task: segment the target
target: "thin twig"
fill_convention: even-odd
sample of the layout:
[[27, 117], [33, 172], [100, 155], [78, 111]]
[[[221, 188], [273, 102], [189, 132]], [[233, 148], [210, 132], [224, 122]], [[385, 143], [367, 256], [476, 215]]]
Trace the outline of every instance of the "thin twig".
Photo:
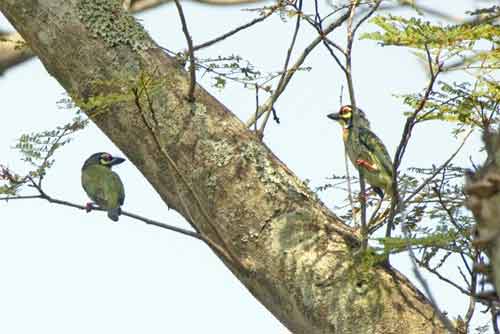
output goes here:
[[360, 191], [361, 197], [360, 195], [361, 217], [361, 226], [362, 246], [362, 250], [366, 250], [368, 246], [368, 230], [366, 214], [366, 190], [364, 177], [363, 173], [360, 169], [359, 171]]
[[322, 24], [322, 20], [320, 16], [319, 11], [318, 0], [315, 0], [315, 19], [314, 21], [310, 18], [306, 16], [306, 21], [310, 23], [318, 32], [323, 39], [323, 43], [339, 67], [346, 73], [345, 67], [335, 53], [332, 48], [332, 46], [338, 50], [345, 56], [347, 56], [346, 51], [344, 50], [338, 45], [332, 41], [324, 34]]
[[[416, 117], [423, 108], [428, 100], [434, 86], [436, 80], [440, 71], [439, 67], [431, 78], [429, 82], [423, 97], [419, 104], [412, 114], [407, 118], [400, 143], [398, 146], [394, 159], [394, 168], [397, 169], [401, 162], [411, 135], [412, 130], [415, 124]], [[430, 63], [428, 67], [432, 68], [432, 63]]]
[[[423, 288], [426, 293], [431, 305], [437, 314], [440, 320], [448, 331], [453, 334], [457, 334], [454, 326], [451, 322], [440, 310], [437, 305], [436, 301], [434, 297], [427, 281], [422, 275], [418, 268], [416, 260], [416, 256], [410, 243], [410, 239], [411, 237], [409, 229], [406, 223], [406, 220], [408, 213], [404, 204], [399, 206], [400, 213], [402, 214], [401, 225], [403, 234], [406, 240], [406, 247], [409, 254], [410, 259], [412, 263], [412, 270], [419, 283], [421, 284]], [[401, 198], [399, 198], [397, 203], [402, 203]], [[403, 191], [403, 197], [404, 195], [404, 189]]]
[[430, 268], [429, 266], [424, 265], [424, 264], [421, 260], [416, 259], [417, 264], [421, 266], [431, 273], [433, 274], [439, 279], [449, 284], [457, 289], [457, 290], [466, 295], [469, 296], [471, 295], [470, 291], [467, 290], [462, 287], [453, 281], [445, 277], [439, 273], [437, 269]]
[[[318, 44], [322, 42], [323, 38], [319, 36], [313, 40], [304, 50], [292, 67], [288, 70], [281, 86], [279, 89], [276, 89], [272, 96], [267, 99], [267, 100], [260, 109], [257, 115], [253, 115], [246, 123], [246, 127], [250, 128], [257, 120], [260, 117], [271, 108], [279, 97], [283, 92], [286, 87], [293, 76], [297, 71], [310, 53]], [[324, 31], [326, 35], [334, 30], [347, 20], [349, 16], [349, 12], [346, 12], [336, 20], [329, 25]]]
[[434, 192], [438, 198], [438, 201], [441, 207], [446, 213], [449, 219], [451, 224], [457, 229], [464, 238], [470, 241], [471, 239], [467, 232], [464, 229], [456, 220], [452, 213], [450, 209], [446, 204], [443, 198], [442, 197], [441, 191], [435, 188], [433, 188]]
[[258, 23], [263, 21], [274, 13], [279, 7], [280, 6], [272, 6], [269, 12], [259, 17], [228, 32], [218, 37], [198, 45], [194, 46], [193, 49], [195, 51], [208, 47], [221, 41], [237, 33]]
[[[0, 197], [0, 201], [20, 200], [33, 199], [39, 199], [47, 201], [50, 203], [71, 207], [82, 210], [89, 210], [86, 206], [81, 205], [67, 201], [55, 198], [50, 196], [46, 193], [36, 184], [32, 182], [32, 186], [39, 192], [39, 195], [22, 196], [6, 197]], [[122, 210], [120, 215], [130, 217], [143, 222], [147, 224], [156, 226], [165, 229], [179, 233], [191, 237], [201, 240], [205, 239], [198, 233], [174, 226], [157, 221], [129, 212]], [[99, 211], [107, 211], [107, 210], [94, 206], [92, 210]]]
[[[478, 273], [474, 270], [471, 274], [471, 283], [470, 290], [471, 296], [470, 296], [468, 309], [464, 318], [464, 321], [466, 325], [466, 329], [468, 329], [474, 313], [475, 312], [476, 300], [477, 281]], [[479, 252], [475, 251], [474, 261], [477, 261], [479, 258]]]
[[492, 319], [492, 323], [493, 329], [495, 334], [500, 334], [500, 328], [499, 330], [498, 320], [499, 314], [497, 308], [493, 305], [491, 305], [490, 308], [490, 312]]
[[[356, 102], [352, 77], [352, 59], [351, 54], [354, 37], [354, 33], [352, 30], [353, 19], [358, 2], [358, 0], [353, 0], [350, 9], [347, 24], [347, 45], [345, 57], [345, 72], [351, 104], [352, 107], [355, 112], [354, 115], [357, 115]], [[366, 191], [365, 182], [362, 170], [358, 169], [359, 176], [360, 190], [361, 222], [360, 226], [361, 230], [362, 244], [362, 250], [366, 250], [368, 243], [368, 233], [366, 217]], [[359, 138], [359, 132], [357, 127], [358, 117], [354, 116], [353, 119], [354, 125], [350, 131], [354, 133], [350, 134], [355, 138]]]
[[[394, 228], [394, 221], [396, 214], [399, 210], [398, 207], [407, 205], [404, 203], [400, 203], [401, 196], [399, 196], [398, 189], [398, 182], [399, 170], [398, 170], [405, 152], [412, 133], [413, 128], [416, 123], [416, 119], [419, 113], [425, 106], [433, 89], [435, 83], [438, 76], [441, 71], [441, 65], [439, 65], [439, 60], [437, 55], [436, 63], [438, 66], [435, 72], [432, 69], [433, 74], [428, 84], [423, 97], [419, 104], [412, 114], [406, 120], [400, 142], [396, 150], [393, 162], [393, 199], [391, 203], [391, 212], [388, 219], [386, 233], [386, 237], [390, 237], [392, 229]], [[433, 61], [428, 53], [428, 65], [431, 70], [433, 67]]]
[[[302, 12], [302, 0], [298, 0], [297, 18], [292, 39], [286, 55], [285, 62], [283, 67], [282, 74], [276, 87], [276, 91], [281, 90], [282, 85], [283, 85], [288, 72], [288, 67], [298, 34], [303, 13]], [[270, 105], [265, 114], [265, 118], [261, 125], [259, 131], [259, 135], [263, 138], [265, 127], [272, 111], [275, 105]]]
[[[61, 140], [68, 132], [68, 129], [65, 128], [60, 135], [56, 138], [55, 142], [51, 145], [51, 147], [44, 158], [41, 164], [40, 163], [40, 168], [44, 170], [47, 163], [50, 158], [54, 153], [57, 148], [57, 145]], [[41, 186], [42, 182], [46, 173], [42, 172], [39, 177], [38, 180], [38, 186]]]
[[192, 39], [189, 34], [185, 17], [179, 0], [174, 0], [176, 6], [178, 11], [182, 26], [183, 31], [188, 45], [188, 52], [190, 60], [190, 65], [189, 69], [190, 75], [190, 84], [187, 96], [187, 100], [190, 102], [194, 102], [194, 92], [196, 84], [196, 67], [194, 55], [194, 51]]
[[380, 210], [383, 201], [384, 200], [380, 199], [377, 204], [374, 210], [373, 211], [371, 216], [369, 220], [368, 219], [367, 227], [368, 231], [367, 232], [369, 235], [370, 231], [370, 226], [373, 226], [375, 223], [375, 219], [379, 210]]
[[456, 156], [461, 150], [469, 137], [473, 131], [473, 129], [471, 129], [464, 137], [458, 148], [453, 153], [444, 163], [440, 166], [425, 180], [409, 195], [404, 199], [404, 203], [405, 205], [427, 185], [445, 168], [451, 163]]
[[375, 217], [372, 216], [368, 225], [368, 234], [370, 235], [373, 233], [385, 224], [385, 220], [388, 215], [390, 211], [390, 208], [386, 208], [381, 214]]
[[[257, 115], [259, 108], [259, 87], [256, 83], [255, 85], [255, 93], [256, 105], [255, 112]], [[255, 122], [254, 125], [254, 132], [257, 133], [257, 122]]]
[[348, 160], [348, 156], [346, 148], [345, 147], [344, 153], [345, 167], [347, 179], [348, 198], [351, 208], [352, 215], [353, 219], [353, 222], [354, 226], [357, 226], [357, 221], [354, 210], [354, 203], [352, 193], [352, 188], [350, 174]]

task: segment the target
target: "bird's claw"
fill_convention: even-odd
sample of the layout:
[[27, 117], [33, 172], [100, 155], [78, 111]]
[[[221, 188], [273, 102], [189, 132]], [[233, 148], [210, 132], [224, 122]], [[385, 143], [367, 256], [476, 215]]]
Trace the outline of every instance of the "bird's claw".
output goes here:
[[86, 202], [85, 209], [87, 213], [88, 213], [94, 209], [95, 208], [93, 204], [94, 203], [89, 202], [87, 204]]

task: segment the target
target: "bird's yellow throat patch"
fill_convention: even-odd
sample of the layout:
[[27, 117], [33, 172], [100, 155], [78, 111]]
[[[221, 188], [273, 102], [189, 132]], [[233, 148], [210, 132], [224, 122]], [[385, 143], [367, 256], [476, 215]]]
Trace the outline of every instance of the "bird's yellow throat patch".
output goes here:
[[349, 129], [348, 128], [344, 128], [342, 129], [343, 135], [343, 140], [346, 141], [348, 137], [349, 131]]

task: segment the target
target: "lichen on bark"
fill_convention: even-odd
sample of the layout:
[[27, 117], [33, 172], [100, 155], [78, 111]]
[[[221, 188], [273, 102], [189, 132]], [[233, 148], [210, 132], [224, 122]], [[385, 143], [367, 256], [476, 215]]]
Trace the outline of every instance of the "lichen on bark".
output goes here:
[[120, 45], [127, 45], [135, 51], [148, 49], [154, 46], [143, 27], [135, 22], [135, 18], [130, 14], [124, 11], [122, 6], [122, 2], [117, 0], [79, 0], [77, 5], [78, 15], [81, 21], [91, 33], [93, 37], [98, 38], [105, 42], [108, 46], [113, 47]]

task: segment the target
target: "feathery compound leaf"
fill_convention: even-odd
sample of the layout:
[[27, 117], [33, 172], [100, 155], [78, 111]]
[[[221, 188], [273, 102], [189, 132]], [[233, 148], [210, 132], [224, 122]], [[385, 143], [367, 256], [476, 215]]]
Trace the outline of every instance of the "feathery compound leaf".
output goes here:
[[438, 25], [416, 18], [405, 18], [398, 16], [377, 16], [370, 21], [382, 30], [381, 32], [365, 33], [362, 38], [378, 41], [383, 45], [388, 45], [405, 46], [420, 49], [424, 49], [426, 46], [430, 48], [469, 48], [475, 43], [480, 40], [495, 41], [500, 35], [500, 27], [491, 23], [471, 24], [445, 25]]

